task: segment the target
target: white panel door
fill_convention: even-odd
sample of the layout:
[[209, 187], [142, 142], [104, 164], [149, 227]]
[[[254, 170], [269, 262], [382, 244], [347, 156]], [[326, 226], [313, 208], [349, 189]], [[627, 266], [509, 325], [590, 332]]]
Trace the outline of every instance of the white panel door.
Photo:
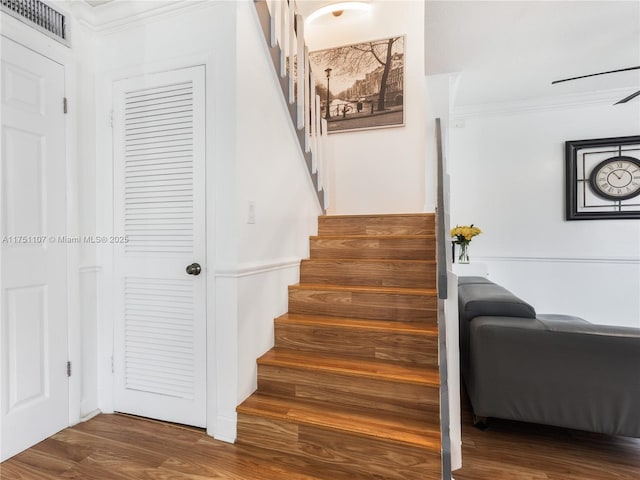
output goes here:
[[115, 409], [122, 412], [202, 427], [206, 426], [206, 395], [205, 212], [205, 114], [204, 67], [200, 66], [122, 80], [114, 83], [115, 241], [124, 240], [115, 244], [116, 306], [114, 354], [115, 386]]
[[0, 309], [1, 321], [0, 340], [1, 386], [0, 399], [0, 460], [4, 460], [68, 426], [68, 380], [66, 372], [68, 353], [67, 318], [67, 281], [66, 244], [56, 241], [66, 233], [66, 201], [65, 120], [63, 112], [64, 82], [64, 67], [6, 38], [1, 36], [1, 90], [2, 104], [0, 190], [0, 235], [2, 242], [0, 252]]

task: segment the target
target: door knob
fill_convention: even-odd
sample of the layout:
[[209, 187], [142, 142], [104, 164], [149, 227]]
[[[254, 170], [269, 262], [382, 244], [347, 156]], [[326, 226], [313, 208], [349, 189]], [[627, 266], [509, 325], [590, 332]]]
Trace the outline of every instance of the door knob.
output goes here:
[[196, 275], [196, 276], [200, 274], [202, 270], [201, 266], [197, 263], [191, 263], [193, 264], [187, 266], [186, 269], [187, 274], [192, 275]]

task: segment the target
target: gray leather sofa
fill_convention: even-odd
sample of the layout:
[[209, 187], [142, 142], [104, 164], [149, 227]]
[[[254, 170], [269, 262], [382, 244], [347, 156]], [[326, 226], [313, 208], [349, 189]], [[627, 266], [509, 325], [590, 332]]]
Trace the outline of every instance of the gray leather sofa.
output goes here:
[[592, 324], [580, 318], [562, 315], [537, 315], [534, 308], [504, 288], [483, 277], [460, 277], [458, 293], [460, 334], [461, 372], [476, 418], [493, 417], [537, 423], [623, 436], [640, 437], [640, 328], [618, 327]]

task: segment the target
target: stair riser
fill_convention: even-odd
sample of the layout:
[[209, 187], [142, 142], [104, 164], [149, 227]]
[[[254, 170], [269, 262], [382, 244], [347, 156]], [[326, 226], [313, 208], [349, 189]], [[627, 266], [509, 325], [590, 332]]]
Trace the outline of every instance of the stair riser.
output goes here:
[[436, 285], [436, 263], [424, 263], [382, 261], [357, 261], [319, 260], [302, 260], [300, 267], [300, 283], [331, 285], [414, 288], [423, 288], [434, 289]]
[[337, 316], [353, 318], [363, 318], [398, 321], [419, 321], [436, 324], [437, 300], [435, 296], [402, 294], [386, 294], [351, 291], [335, 291], [315, 289], [307, 289], [289, 288], [289, 313]]
[[433, 235], [435, 232], [435, 223], [433, 215], [410, 215], [406, 216], [353, 217], [327, 216], [321, 216], [318, 220], [318, 236], [329, 235]]
[[437, 355], [438, 342], [436, 337], [416, 334], [393, 333], [382, 331], [349, 329], [343, 328], [302, 325], [283, 324], [275, 323], [275, 347], [303, 351], [345, 355], [356, 358], [375, 359], [418, 365], [430, 366], [437, 365], [438, 360]]
[[437, 387], [365, 378], [349, 375], [298, 368], [268, 365], [258, 365], [258, 387], [260, 392], [292, 399], [310, 400], [350, 407], [374, 408], [377, 410], [409, 416], [416, 419], [427, 420], [437, 414], [439, 392]]
[[341, 238], [329, 238], [315, 237], [310, 239], [310, 257], [327, 259], [332, 258], [341, 259], [339, 258], [361, 259], [365, 258], [372, 259], [426, 260], [432, 260], [435, 256], [435, 241], [434, 237], [413, 239], [407, 238], [403, 239], [391, 238], [385, 239], [384, 237], [359, 239]]
[[442, 478], [439, 452], [430, 452], [424, 449], [401, 444], [383, 439], [372, 439], [344, 432], [297, 424], [288, 421], [262, 417], [240, 413], [238, 417], [238, 444], [251, 445], [298, 458], [303, 462], [308, 458], [327, 467], [323, 472], [326, 478], [331, 478], [331, 470], [337, 469], [341, 472], [352, 472], [354, 480], [368, 479], [403, 480], [434, 480]]

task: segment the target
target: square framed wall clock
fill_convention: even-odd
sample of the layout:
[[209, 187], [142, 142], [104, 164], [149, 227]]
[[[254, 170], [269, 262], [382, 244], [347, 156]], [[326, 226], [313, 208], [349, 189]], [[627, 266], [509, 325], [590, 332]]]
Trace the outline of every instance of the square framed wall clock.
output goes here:
[[621, 137], [573, 141], [565, 141], [566, 195], [566, 220], [622, 219], [640, 219], [640, 136]]

